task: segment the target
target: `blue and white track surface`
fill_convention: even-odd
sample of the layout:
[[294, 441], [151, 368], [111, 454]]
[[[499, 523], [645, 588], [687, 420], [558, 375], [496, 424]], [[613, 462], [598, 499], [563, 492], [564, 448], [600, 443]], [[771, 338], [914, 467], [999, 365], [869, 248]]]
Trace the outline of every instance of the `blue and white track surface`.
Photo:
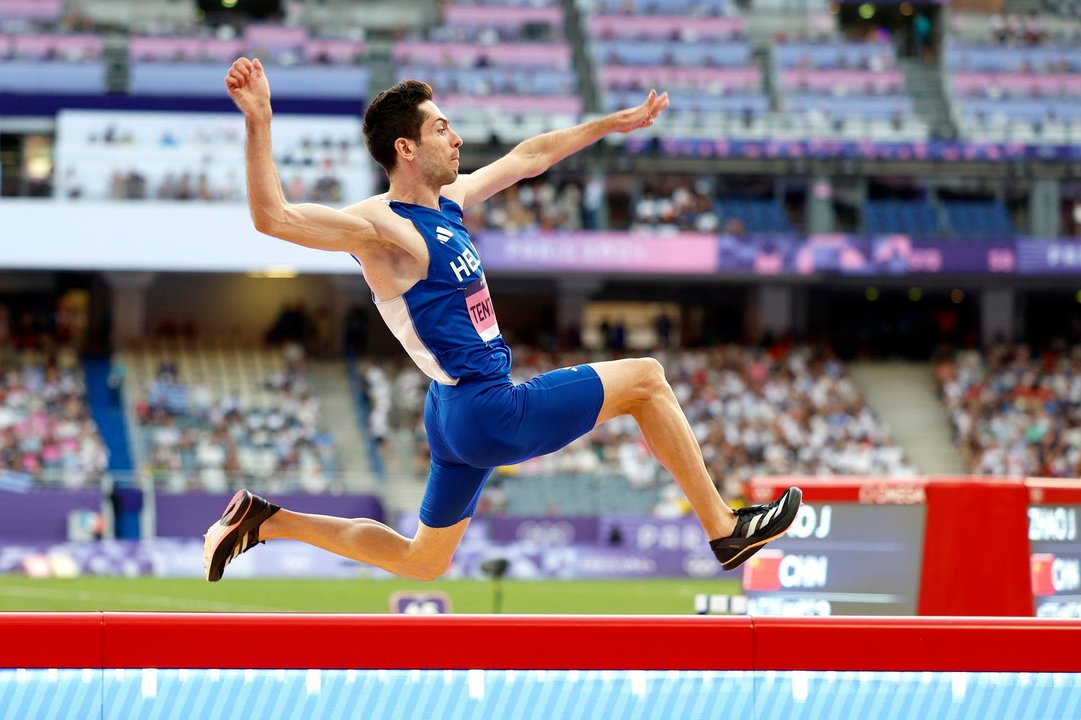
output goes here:
[[1, 669], [0, 674], [0, 717], [22, 720], [70, 719], [145, 720], [327, 719], [404, 720], [413, 718], [527, 720], [542, 718], [677, 718], [681, 720], [735, 717], [758, 720], [798, 717], [804, 720], [875, 718], [879, 720], [935, 720], [1002, 718], [1014, 720], [1077, 720], [1081, 715], [1081, 673], [983, 672], [552, 670], [314, 670]]

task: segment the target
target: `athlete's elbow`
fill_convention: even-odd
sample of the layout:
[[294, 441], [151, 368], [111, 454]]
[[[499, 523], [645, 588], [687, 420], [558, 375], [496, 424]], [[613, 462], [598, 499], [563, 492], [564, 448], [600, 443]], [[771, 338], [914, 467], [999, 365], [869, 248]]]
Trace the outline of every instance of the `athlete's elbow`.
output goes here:
[[527, 140], [517, 146], [512, 152], [517, 160], [517, 180], [536, 177], [546, 171], [553, 164], [548, 161], [545, 154], [541, 151], [530, 147], [530, 141]]
[[251, 215], [254, 227], [258, 232], [277, 237], [279, 237], [283, 231], [283, 226], [282, 219], [275, 214], [258, 208], [253, 207], [251, 210]]

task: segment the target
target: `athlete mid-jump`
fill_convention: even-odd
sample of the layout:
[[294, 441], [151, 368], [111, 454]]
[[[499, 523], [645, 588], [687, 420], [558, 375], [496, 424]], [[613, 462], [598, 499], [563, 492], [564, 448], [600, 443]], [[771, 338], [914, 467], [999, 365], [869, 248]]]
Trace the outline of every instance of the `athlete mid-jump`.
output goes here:
[[389, 191], [339, 210], [316, 204], [287, 203], [272, 156], [270, 87], [261, 62], [240, 57], [225, 77], [228, 93], [245, 116], [247, 188], [250, 210], [256, 230], [309, 248], [350, 253], [359, 263], [380, 314], [416, 365], [432, 379], [425, 403], [425, 425], [431, 450], [431, 466], [417, 534], [411, 539], [376, 521], [296, 513], [278, 507], [245, 490], [238, 492], [205, 537], [204, 556], [207, 580], [219, 581], [227, 563], [259, 542], [279, 538], [298, 540], [409, 578], [433, 579], [445, 572], [473, 514], [483, 486], [494, 467], [513, 464], [560, 449], [613, 416], [632, 415], [654, 454], [682, 487], [724, 568], [732, 570], [789, 527], [801, 502], [801, 490], [792, 487], [776, 502], [732, 511], [721, 498], [706, 469], [697, 441], [656, 359], [645, 358], [593, 363], [551, 371], [520, 385], [510, 381], [511, 352], [501, 336], [480, 257], [463, 222], [463, 211], [525, 178], [537, 176], [557, 162], [611, 133], [626, 133], [652, 124], [669, 103], [667, 93], [650, 92], [643, 104], [583, 124], [527, 139], [501, 158], [471, 174], [459, 174], [460, 137], [432, 99], [432, 88], [420, 81], [405, 81], [377, 95], [365, 112], [364, 133], [368, 150], [389, 176]]

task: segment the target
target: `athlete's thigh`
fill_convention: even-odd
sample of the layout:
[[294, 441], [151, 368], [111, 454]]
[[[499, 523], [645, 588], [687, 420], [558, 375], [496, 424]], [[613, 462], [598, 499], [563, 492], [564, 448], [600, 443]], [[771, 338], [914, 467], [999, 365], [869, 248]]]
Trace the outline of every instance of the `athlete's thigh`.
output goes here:
[[594, 428], [604, 402], [604, 387], [594, 368], [589, 365], [579, 365], [548, 372], [514, 388], [521, 396], [521, 416], [516, 437], [522, 459], [550, 453], [563, 447]]
[[485, 482], [492, 472], [492, 468], [479, 468], [433, 455], [430, 468], [428, 481], [419, 514], [422, 525], [435, 530], [445, 530], [458, 525], [462, 520], [472, 517]]

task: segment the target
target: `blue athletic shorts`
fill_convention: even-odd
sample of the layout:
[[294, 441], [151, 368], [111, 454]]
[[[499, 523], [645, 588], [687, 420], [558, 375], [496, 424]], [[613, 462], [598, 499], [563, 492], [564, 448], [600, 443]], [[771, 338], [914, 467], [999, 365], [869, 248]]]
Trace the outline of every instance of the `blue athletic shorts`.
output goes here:
[[464, 381], [453, 387], [433, 382], [428, 389], [425, 406], [425, 424], [432, 457], [428, 483], [420, 510], [420, 521], [430, 527], [447, 527], [473, 515], [484, 484], [494, 467], [513, 464], [558, 450], [589, 431], [595, 426], [604, 398], [603, 387], [595, 370], [586, 364], [545, 373], [525, 383], [515, 384], [508, 378], [498, 380]]

